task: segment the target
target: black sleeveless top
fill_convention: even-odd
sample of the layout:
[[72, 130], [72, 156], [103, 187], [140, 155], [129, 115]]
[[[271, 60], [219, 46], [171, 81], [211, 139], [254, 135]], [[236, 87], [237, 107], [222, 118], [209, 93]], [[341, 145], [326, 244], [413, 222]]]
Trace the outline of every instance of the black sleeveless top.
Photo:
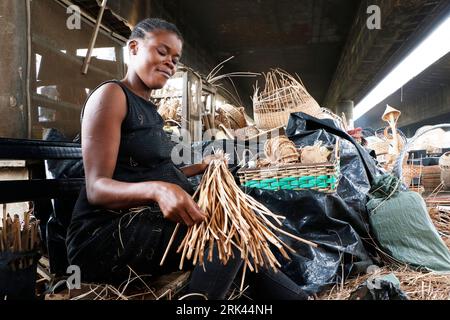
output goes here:
[[187, 192], [192, 193], [192, 186], [186, 177], [174, 164], [171, 159], [171, 154], [172, 150], [175, 145], [169, 138], [163, 129], [164, 121], [157, 111], [157, 107], [154, 104], [135, 94], [119, 81], [113, 81], [122, 87], [127, 99], [127, 114], [122, 124], [121, 131], [121, 137], [116, 168], [113, 175], [113, 179], [126, 182], [161, 181], [177, 184]]
[[[176, 184], [192, 195], [194, 191], [193, 187], [187, 178], [174, 164], [171, 159], [171, 153], [175, 143], [171, 141], [163, 129], [164, 121], [157, 111], [157, 107], [152, 103], [137, 95], [117, 80], [104, 82], [94, 90], [107, 83], [112, 82], [117, 83], [124, 91], [127, 101], [127, 113], [121, 127], [121, 137], [116, 167], [112, 178], [119, 181], [128, 182], [161, 181]], [[69, 228], [67, 241], [76, 246], [87, 240], [94, 229], [98, 228], [105, 222], [114, 218], [113, 214], [105, 209], [91, 205], [88, 201], [85, 186], [81, 191], [73, 212], [71, 224]]]

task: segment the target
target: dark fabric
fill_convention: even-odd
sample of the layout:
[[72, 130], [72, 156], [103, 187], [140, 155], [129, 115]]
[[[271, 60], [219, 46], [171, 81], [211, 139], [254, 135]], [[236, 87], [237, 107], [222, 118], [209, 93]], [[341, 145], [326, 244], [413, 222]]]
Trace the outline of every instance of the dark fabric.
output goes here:
[[267, 268], [260, 271], [260, 272], [249, 275], [250, 294], [253, 299], [258, 300], [308, 300], [308, 293], [303, 290], [300, 286], [287, 276], [284, 272], [279, 270], [275, 273], [271, 268]]
[[[192, 293], [203, 294], [210, 300], [221, 300], [225, 299], [236, 276], [242, 273], [243, 262], [240, 251], [236, 248], [232, 247], [234, 257], [229, 259], [228, 263], [224, 266], [219, 260], [216, 247], [214, 247], [213, 261], [208, 261], [205, 255], [204, 266], [196, 266], [192, 274], [191, 280], [186, 293]], [[256, 300], [304, 300], [308, 298], [307, 293], [302, 290], [300, 286], [293, 281], [285, 274], [281, 271], [276, 272], [270, 268], [260, 268], [258, 272], [254, 272], [246, 271], [245, 284], [248, 288], [247, 295]], [[235, 286], [239, 287], [242, 279], [236, 279]], [[199, 299], [199, 296], [193, 296], [192, 299]], [[253, 265], [255, 264], [250, 257]]]
[[[81, 271], [82, 279], [89, 282], [104, 282], [118, 284], [128, 278], [131, 269], [139, 275], [150, 275], [155, 276], [176, 271], [180, 261], [180, 255], [175, 253], [185, 234], [186, 228], [181, 227], [162, 268], [159, 264], [173, 232], [175, 224], [163, 218], [162, 214], [156, 205], [153, 205], [139, 213], [128, 213], [98, 212], [106, 221], [96, 224], [97, 228], [91, 232], [89, 240], [79, 243], [74, 240], [71, 245], [80, 249], [69, 254], [72, 263], [79, 266]], [[93, 223], [86, 222], [85, 225], [93, 226]], [[186, 264], [188, 268], [190, 264]]]
[[335, 193], [324, 193], [313, 190], [290, 191], [289, 190], [273, 191], [242, 187], [245, 192], [274, 212], [287, 217], [283, 222], [283, 228], [290, 233], [319, 244], [317, 248], [306, 245], [283, 235], [279, 237], [296, 251], [290, 255], [292, 260], [284, 260], [280, 254], [275, 251], [275, 256], [280, 259], [282, 266], [281, 271], [297, 285], [299, 289], [310, 295], [320, 292], [330, 285], [343, 281], [350, 275], [366, 271], [367, 267], [373, 264], [370, 236], [370, 226], [366, 206], [366, 196], [371, 186], [372, 177], [378, 173], [374, 162], [364, 149], [359, 147], [349, 135], [335, 126], [331, 120], [319, 120], [301, 113], [292, 113], [286, 131], [287, 136], [298, 146], [312, 145], [317, 141], [322, 141], [326, 145], [333, 145], [336, 141], [337, 137], [341, 137], [339, 145], [340, 171], [339, 184]]
[[[224, 300], [235, 278], [243, 263], [243, 261], [240, 257], [239, 251], [233, 247], [234, 257], [229, 259], [227, 264], [223, 265], [220, 261], [218, 256], [217, 247], [214, 247], [213, 261], [208, 261], [206, 254], [204, 258], [204, 266], [197, 265], [194, 270], [186, 293], [192, 293], [205, 295], [208, 300]], [[195, 295], [192, 299], [198, 299]], [[208, 252], [209, 248], [205, 251]]]
[[[167, 237], [174, 224], [163, 219], [161, 214], [150, 213], [146, 211], [139, 214], [140, 224], [132, 223], [124, 231], [124, 236], [132, 244], [122, 251], [117, 252], [118, 244], [117, 233], [120, 219], [130, 215], [125, 211], [118, 214], [89, 204], [85, 188], [82, 188], [74, 209], [67, 237], [67, 246], [69, 262], [73, 264], [79, 264], [84, 272], [85, 279], [92, 281], [113, 275], [120, 274], [124, 265], [129, 264], [134, 265], [142, 272], [156, 272], [159, 261], [148, 258], [150, 252], [158, 250], [162, 238]], [[113, 175], [113, 179], [126, 182], [161, 181], [177, 184], [191, 195], [194, 191], [192, 186], [186, 177], [173, 163], [171, 159], [171, 152], [174, 145], [163, 131], [163, 120], [158, 113], [155, 105], [136, 95], [117, 80], [107, 82], [114, 82], [121, 86], [126, 96], [127, 102], [127, 114], [122, 124], [121, 137], [116, 168]], [[117, 266], [112, 274], [108, 274], [108, 269], [113, 266]], [[139, 269], [141, 262], [146, 266], [146, 270]]]
[[[54, 199], [53, 204], [53, 209], [47, 222], [46, 235], [46, 240], [50, 265], [51, 272], [58, 276], [65, 275], [69, 262], [67, 256], [66, 240], [67, 230], [70, 224], [72, 213], [78, 196], [68, 196], [63, 198]], [[46, 160], [48, 170], [54, 179], [84, 178], [84, 172], [82, 158], [66, 160], [55, 159]], [[79, 143], [78, 137], [71, 141], [56, 129], [52, 128], [46, 133], [45, 140], [50, 141], [58, 141], [75, 142]]]

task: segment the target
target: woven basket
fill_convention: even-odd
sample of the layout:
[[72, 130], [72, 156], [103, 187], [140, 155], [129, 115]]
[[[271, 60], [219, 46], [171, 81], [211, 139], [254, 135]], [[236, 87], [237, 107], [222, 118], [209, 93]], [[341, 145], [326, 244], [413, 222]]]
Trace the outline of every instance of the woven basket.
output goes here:
[[219, 127], [221, 125], [229, 129], [231, 129], [230, 121], [229, 120], [225, 113], [222, 109], [218, 109], [216, 112], [215, 118], [214, 123], [215, 121], [215, 127]]
[[422, 169], [423, 167], [419, 165], [410, 165], [406, 164], [408, 165], [403, 165], [402, 172], [402, 179], [406, 186], [411, 186], [413, 178], [420, 178], [422, 173]]
[[302, 83], [287, 73], [283, 71], [276, 69], [264, 75], [266, 82], [264, 90], [261, 93], [256, 87], [253, 99], [254, 117], [256, 126], [260, 129], [267, 130], [282, 126], [287, 124], [290, 114], [296, 112], [303, 112], [315, 117], [322, 114], [320, 106], [308, 92]]
[[247, 126], [247, 122], [245, 118], [244, 108], [242, 107], [238, 108], [232, 105], [228, 104], [223, 104], [225, 105], [220, 106], [218, 112], [220, 118], [225, 126], [234, 130], [246, 127]]
[[309, 114], [319, 119], [329, 119], [333, 120], [338, 127], [345, 131], [347, 131], [347, 125], [343, 118], [337, 115], [333, 112], [330, 110], [326, 108], [320, 108], [320, 110], [317, 110], [313, 112], [316, 114]]
[[242, 168], [237, 173], [241, 183], [244, 187], [256, 188], [273, 191], [286, 190], [314, 190], [325, 193], [332, 193], [336, 192], [339, 181], [340, 171], [339, 152], [338, 148], [339, 142], [337, 142], [335, 148], [335, 152], [333, 153], [329, 162], [318, 164], [301, 164], [301, 163], [254, 169]]

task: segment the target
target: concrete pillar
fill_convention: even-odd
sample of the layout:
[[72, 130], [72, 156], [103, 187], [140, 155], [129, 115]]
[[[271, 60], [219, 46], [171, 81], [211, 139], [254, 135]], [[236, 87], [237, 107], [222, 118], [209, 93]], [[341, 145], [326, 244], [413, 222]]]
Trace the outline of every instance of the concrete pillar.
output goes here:
[[0, 97], [0, 137], [17, 138], [27, 138], [27, 120], [26, 85], [27, 63], [27, 35], [26, 8], [26, 1], [8, 0], [4, 0], [0, 2], [0, 35]]
[[342, 116], [343, 112], [347, 121], [347, 125], [349, 129], [353, 129], [354, 127], [353, 114], [354, 106], [354, 102], [351, 100], [344, 100], [339, 102], [336, 108], [336, 112], [338, 116]]

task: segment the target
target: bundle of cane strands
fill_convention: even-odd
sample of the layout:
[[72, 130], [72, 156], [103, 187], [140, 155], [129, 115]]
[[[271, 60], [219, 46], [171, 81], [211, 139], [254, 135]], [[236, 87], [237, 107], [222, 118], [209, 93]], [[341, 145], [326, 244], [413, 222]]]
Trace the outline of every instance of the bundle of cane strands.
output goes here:
[[[180, 269], [182, 269], [185, 259], [192, 260], [194, 265], [203, 265], [205, 256], [211, 262], [213, 258], [213, 248], [217, 249], [219, 260], [225, 265], [233, 256], [233, 247], [237, 248], [245, 264], [244, 273], [247, 266], [252, 271], [258, 272], [258, 267], [271, 267], [276, 271], [280, 264], [271, 250], [270, 245], [274, 246], [285, 258], [290, 259], [286, 250], [293, 252], [295, 251], [277, 237], [274, 232], [278, 232], [309, 245], [316, 247], [318, 245], [286, 232], [274, 224], [281, 225], [281, 221], [284, 217], [274, 214], [267, 208], [242, 191], [236, 183], [227, 166], [227, 156], [220, 150], [215, 152], [216, 158], [209, 165], [194, 196], [199, 206], [207, 215], [207, 219], [200, 224], [189, 227], [186, 235], [176, 252], [181, 253]], [[179, 228], [179, 223], [175, 229], [161, 261], [162, 266]]]
[[[22, 254], [23, 253], [32, 252], [38, 249], [40, 244], [39, 227], [39, 220], [37, 220], [31, 215], [31, 211], [25, 212], [23, 222], [20, 221], [19, 215], [15, 214], [12, 218], [6, 211], [6, 205], [3, 205], [2, 227], [0, 227], [0, 253]], [[31, 266], [34, 263], [33, 258], [31, 258], [24, 255], [11, 263], [11, 269], [14, 271], [20, 269], [24, 269]]]

